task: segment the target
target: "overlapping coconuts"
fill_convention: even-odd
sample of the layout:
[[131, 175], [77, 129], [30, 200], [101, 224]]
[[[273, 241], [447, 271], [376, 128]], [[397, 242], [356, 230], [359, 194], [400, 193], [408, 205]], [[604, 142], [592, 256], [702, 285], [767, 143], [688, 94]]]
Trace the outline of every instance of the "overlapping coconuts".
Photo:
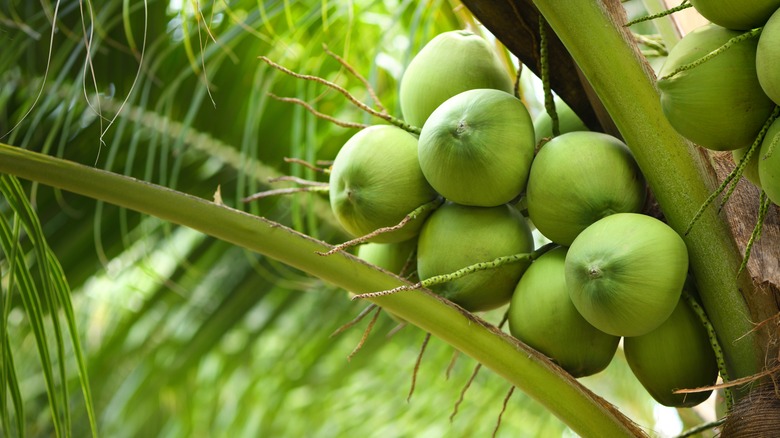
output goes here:
[[[511, 334], [542, 352], [577, 378], [599, 372], [611, 362], [621, 337], [647, 336], [664, 326], [680, 300], [688, 269], [687, 249], [679, 235], [662, 221], [643, 214], [647, 189], [644, 178], [626, 144], [607, 134], [584, 131], [563, 134], [541, 143], [525, 103], [511, 93], [512, 80], [486, 41], [470, 32], [449, 32], [434, 38], [410, 63], [401, 82], [400, 104], [406, 123], [422, 127], [418, 137], [388, 124], [364, 129], [347, 142], [337, 156], [331, 172], [330, 198], [334, 213], [350, 234], [358, 236], [397, 224], [408, 214], [438, 197], [445, 199], [432, 213], [421, 215], [399, 230], [373, 236], [373, 242], [360, 248], [358, 255], [398, 273], [411, 256], [420, 280], [447, 278], [443, 283], [428, 283], [432, 291], [470, 311], [485, 311], [507, 305]], [[536, 250], [530, 224], [552, 244]], [[643, 370], [639, 375], [674, 374], [674, 369]], [[571, 130], [586, 129], [572, 111], [568, 117], [573, 121]], [[667, 82], [665, 93], [676, 87], [683, 75]], [[739, 147], [750, 141], [752, 131], [739, 140]], [[476, 265], [490, 268], [461, 275]], [[505, 264], [507, 256], [528, 255]], [[517, 206], [520, 199], [528, 209]]]
[[554, 138], [543, 146], [535, 158], [531, 167], [527, 191], [527, 204], [529, 217], [540, 232], [552, 241], [565, 246], [571, 245], [577, 235], [591, 224], [608, 215], [621, 212], [640, 212], [645, 203], [646, 191], [644, 178], [630, 151], [622, 141], [603, 133], [581, 131], [566, 133]]
[[780, 104], [780, 0], [690, 0], [693, 7], [711, 22], [687, 34], [670, 52], [666, 62], [659, 73], [658, 86], [661, 92], [661, 101], [664, 113], [672, 126], [683, 136], [703, 147], [718, 151], [731, 150], [735, 162], [739, 162], [750, 150], [751, 156], [743, 173], [749, 181], [765, 191], [772, 202], [780, 204], [780, 158], [773, 152], [779, 127], [773, 126], [761, 140], [762, 130], [771, 119], [773, 110]]
[[670, 317], [658, 327], [644, 335], [624, 338], [624, 350], [627, 362], [635, 375], [656, 401], [666, 406], [675, 407], [689, 407], [697, 405], [707, 399], [711, 395], [712, 390], [689, 393], [674, 393], [680, 389], [691, 389], [714, 385], [718, 376], [717, 360], [709, 342], [708, 335], [699, 318], [685, 299], [680, 299]]
[[414, 126], [422, 127], [430, 114], [446, 100], [464, 91], [483, 88], [500, 90], [510, 94], [514, 88], [511, 79], [492, 46], [481, 36], [465, 30], [458, 30], [439, 34], [426, 44], [408, 65], [403, 75], [400, 86], [400, 104], [404, 120]]
[[[419, 278], [424, 279], [453, 272], [476, 263], [491, 261], [499, 257], [532, 252], [534, 244], [532, 234], [525, 220], [519, 212], [507, 205], [491, 207], [477, 207], [448, 203], [435, 211], [426, 221], [418, 239], [417, 265]], [[502, 266], [496, 269], [482, 271], [433, 287], [433, 291], [471, 311], [489, 310], [507, 303], [527, 266], [527, 261]]]
[[585, 320], [570, 300], [565, 277], [565, 263], [567, 248], [559, 247], [546, 253], [532, 263], [518, 283], [511, 300], [508, 312], [508, 321], [511, 334], [525, 343], [548, 356], [575, 377], [589, 376], [603, 370], [611, 362], [621, 337], [608, 334], [596, 328]]

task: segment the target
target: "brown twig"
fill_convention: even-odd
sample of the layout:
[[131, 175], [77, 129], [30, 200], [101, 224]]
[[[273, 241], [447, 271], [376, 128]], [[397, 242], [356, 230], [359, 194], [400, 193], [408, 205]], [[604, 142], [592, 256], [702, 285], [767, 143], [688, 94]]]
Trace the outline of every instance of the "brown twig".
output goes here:
[[278, 177], [270, 178], [269, 177], [268, 182], [271, 183], [286, 181], [294, 182], [301, 185], [308, 186], [317, 186], [322, 187], [329, 186], [329, 184], [324, 182], [314, 181], [308, 180], [293, 176], [286, 175]]
[[365, 235], [334, 246], [328, 252], [317, 252], [317, 254], [324, 256], [328, 256], [351, 247], [364, 243], [373, 238], [379, 235], [399, 230], [403, 228], [406, 224], [420, 215], [430, 210], [438, 208], [443, 202], [443, 198], [437, 198], [418, 207], [407, 215], [397, 224], [392, 226], [379, 228]]
[[338, 92], [344, 96], [357, 107], [370, 114], [386, 121], [409, 132], [416, 134], [420, 134], [420, 128], [412, 126], [397, 118], [387, 113], [375, 110], [359, 100], [346, 89], [332, 82], [317, 76], [301, 74], [284, 67], [265, 56], [260, 56], [259, 59], [276, 69], [295, 78], [312, 81], [326, 86]]
[[328, 192], [328, 187], [316, 186], [310, 186], [308, 187], [299, 187], [276, 189], [259, 192], [244, 198], [242, 201], [246, 203], [250, 202], [267, 197], [280, 195], [284, 195], [297, 193], [304, 192]]
[[475, 379], [478, 373], [482, 366], [479, 362], [475, 367], [469, 379], [462, 389], [459, 398], [456, 402], [454, 406], [452, 414], [450, 416], [450, 422], [452, 422], [457, 414], [459, 409], [460, 404], [465, 400], [465, 394]]
[[[318, 167], [304, 160], [297, 158], [285, 157], [284, 160], [285, 163], [292, 163], [301, 165], [309, 169], [322, 173], [329, 173], [329, 169], [325, 168]], [[325, 165], [327, 164], [322, 164]]]
[[460, 354], [460, 350], [454, 350], [454, 352], [446, 371], [445, 376], [448, 381], [450, 377], [458, 358]]
[[723, 383], [714, 385], [688, 389], [680, 389], [673, 392], [676, 394], [681, 394], [694, 393], [720, 389], [724, 389], [746, 384], [752, 383], [764, 377], [771, 376], [780, 371], [780, 365], [778, 365], [753, 375], [737, 379], [733, 379]]
[[310, 104], [298, 98], [286, 97], [278, 96], [272, 93], [268, 93], [269, 97], [279, 101], [291, 103], [299, 105], [303, 107], [308, 111], [317, 117], [325, 120], [342, 127], [346, 128], [363, 129], [369, 126], [361, 123], [340, 120], [317, 110]]
[[342, 333], [348, 329], [354, 326], [362, 320], [362, 319], [378, 306], [375, 304], [370, 304], [353, 319], [349, 322], [343, 325], [333, 332], [330, 336], [331, 338], [336, 336]]
[[491, 437], [496, 437], [501, 424], [502, 418], [507, 408], [509, 400], [514, 392], [515, 387], [511, 386], [505, 398], [504, 397], [502, 408], [500, 412], [494, 429]]
[[353, 350], [347, 357], [347, 360], [350, 361], [353, 356], [362, 348], [371, 332], [376, 322], [381, 311], [381, 307], [377, 307], [375, 313], [365, 330], [357, 346]]
[[421, 346], [421, 348], [414, 367], [412, 378], [411, 385], [409, 393], [407, 397], [407, 402], [409, 402], [415, 390], [417, 377], [422, 360], [425, 351], [431, 337], [431, 333], [426, 333], [426, 335]]
[[377, 95], [374, 89], [368, 81], [347, 62], [341, 57], [330, 50], [325, 43], [323, 45], [323, 49], [326, 53], [337, 61], [364, 85], [369, 95], [379, 109], [383, 113], [387, 113], [386, 108], [382, 104]]

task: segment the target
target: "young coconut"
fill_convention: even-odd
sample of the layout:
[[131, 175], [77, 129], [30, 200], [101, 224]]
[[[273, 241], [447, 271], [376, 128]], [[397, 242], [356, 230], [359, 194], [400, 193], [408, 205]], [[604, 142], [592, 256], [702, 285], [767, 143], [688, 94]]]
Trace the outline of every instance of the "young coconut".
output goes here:
[[667, 77], [680, 67], [697, 61], [743, 33], [711, 24], [707, 24], [696, 29], [684, 37], [671, 51], [659, 74], [658, 86], [661, 94], [662, 109], [670, 124], [684, 137], [706, 148], [720, 151], [737, 149], [750, 146], [774, 108], [774, 104], [761, 88], [756, 71], [757, 38], [750, 38], [734, 44], [716, 56], [694, 67]]
[[566, 246], [571, 245], [577, 235], [591, 224], [608, 215], [621, 212], [639, 212], [644, 206], [646, 195], [645, 180], [631, 153], [625, 144], [617, 138], [602, 133], [582, 131], [563, 134], [554, 138], [543, 146], [532, 163], [526, 193], [529, 218], [543, 235], [554, 242]]
[[617, 213], [599, 220], [580, 233], [569, 248], [565, 261], [566, 284], [573, 303], [586, 320], [598, 329], [616, 336], [639, 336], [654, 330], [669, 317], [677, 304], [685, 281], [688, 267], [688, 255], [686, 245], [680, 236], [666, 224], [650, 216], [634, 213]]
[[565, 261], [567, 249], [563, 247], [558, 247], [544, 254], [530, 265], [521, 278], [512, 297], [508, 312], [508, 320], [510, 332], [513, 336], [549, 357], [574, 377], [584, 377], [600, 372], [610, 363], [617, 349], [620, 337], [607, 334], [595, 328], [584, 319], [571, 302], [565, 282]]
[[701, 321], [685, 299], [680, 299], [671, 316], [657, 328], [644, 335], [624, 338], [624, 350], [626, 359], [633, 373], [654, 399], [663, 405], [671, 407], [691, 407], [699, 404], [709, 398], [711, 390], [692, 393], [675, 394], [674, 391], [681, 389], [692, 389], [715, 384], [719, 373], [716, 357], [711, 346], [707, 333]]
[[[408, 214], [420, 206], [435, 199], [437, 195], [425, 179], [420, 169], [417, 154], [417, 139], [410, 133], [391, 125], [377, 125], [362, 130], [349, 139], [336, 156], [330, 175], [329, 188], [330, 205], [340, 224], [353, 236], [363, 236], [381, 228], [396, 225]], [[408, 223], [400, 229], [373, 237], [371, 241], [383, 243], [401, 242], [416, 236], [424, 220], [424, 214]]]
[[776, 119], [770, 126], [764, 138], [757, 156], [759, 179], [761, 183], [761, 188], [765, 191], [768, 198], [775, 204], [780, 205], [780, 119]]
[[[534, 248], [533, 237], [524, 217], [515, 209], [507, 205], [488, 208], [467, 206], [451, 203], [446, 203], [430, 215], [423, 226], [418, 239], [417, 267], [419, 278], [423, 280], [439, 275], [448, 274], [480, 262], [489, 262], [499, 257], [532, 252]], [[507, 303], [529, 262], [517, 262], [503, 265], [497, 268], [481, 271], [432, 287], [433, 291], [471, 311], [481, 311], [493, 309]]]
[[697, 11], [708, 20], [718, 25], [729, 29], [742, 30], [747, 30], [763, 26], [767, 21], [772, 13], [780, 7], [780, 0], [691, 0], [690, 2]]
[[513, 200], [525, 189], [529, 171], [534, 154], [534, 130], [531, 118], [524, 104], [512, 95], [502, 91], [490, 89], [476, 89], [463, 92], [447, 100], [434, 111], [424, 125], [420, 134], [418, 151], [420, 163], [423, 173], [434, 189], [448, 200], [464, 205], [488, 207], [497, 206]]
[[401, 78], [399, 99], [404, 120], [414, 126], [422, 127], [429, 116], [441, 103], [453, 96], [467, 90], [481, 88], [491, 88], [512, 93], [513, 84], [506, 70], [490, 44], [481, 36], [465, 30], [460, 30], [441, 33], [428, 42], [412, 60]]
[[758, 79], [761, 86], [764, 91], [776, 104], [780, 105], [780, 62], [780, 5], [777, 5], [777, 11], [773, 13], [764, 27], [758, 40], [756, 56], [756, 66]]

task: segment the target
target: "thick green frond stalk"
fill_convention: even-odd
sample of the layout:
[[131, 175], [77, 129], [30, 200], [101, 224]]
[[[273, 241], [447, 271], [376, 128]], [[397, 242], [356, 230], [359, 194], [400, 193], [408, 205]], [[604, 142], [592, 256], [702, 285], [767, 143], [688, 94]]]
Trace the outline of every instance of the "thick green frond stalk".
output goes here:
[[[190, 227], [215, 237], [271, 257], [357, 294], [390, 289], [406, 283], [403, 279], [377, 269], [348, 254], [340, 253], [324, 258], [316, 253], [328, 250], [330, 245], [294, 231], [275, 222], [166, 188], [5, 145], [0, 145], [0, 171], [159, 217], [165, 220]], [[409, 291], [373, 299], [375, 303], [446, 342], [480, 362], [538, 401], [567, 424], [579, 435], [620, 437], [643, 436], [643, 432], [613, 406], [587, 389], [542, 355], [503, 332], [428, 291]]]

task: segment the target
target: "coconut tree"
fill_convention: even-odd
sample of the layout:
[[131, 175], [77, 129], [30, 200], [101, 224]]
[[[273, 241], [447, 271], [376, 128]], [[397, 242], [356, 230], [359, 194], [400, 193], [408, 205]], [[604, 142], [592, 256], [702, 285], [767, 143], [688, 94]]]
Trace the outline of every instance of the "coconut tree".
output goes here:
[[[0, 55], [2, 85], [0, 111], [2, 191], [3, 319], [2, 415], [4, 435], [231, 435], [444, 434], [452, 427], [465, 434], [490, 433], [501, 417], [501, 431], [525, 432], [532, 436], [560, 433], [567, 425], [580, 433], [641, 433], [613, 405], [617, 405], [642, 427], [653, 427], [653, 404], [619, 359], [602, 375], [576, 381], [541, 355], [499, 330], [500, 310], [475, 317], [425, 291], [417, 290], [352, 302], [345, 293], [387, 290], [406, 283], [342, 252], [326, 257], [317, 254], [346, 239], [320, 190], [327, 177], [319, 170], [360, 126], [382, 122], [353, 105], [323, 82], [335, 83], [371, 107], [398, 117], [397, 89], [405, 65], [423, 43], [444, 30], [478, 26], [470, 11], [453, 2], [212, 2], [41, 2], [9, 2], [0, 9], [7, 45]], [[668, 128], [648, 127], [631, 115], [652, 108], [652, 84], [630, 38], [614, 22], [623, 12], [582, 1], [560, 8], [539, 1], [538, 8], [572, 54], [559, 56], [570, 67], [553, 67], [552, 84], [566, 83], [576, 61], [599, 93], [600, 101], [586, 99], [582, 85], [556, 89], [591, 126], [609, 129], [612, 120], [637, 157], [670, 224], [679, 231], [697, 204], [680, 200], [692, 190], [702, 201], [713, 187], [697, 154]], [[701, 292], [718, 334], [734, 340], [750, 331], [735, 315], [771, 313], [747, 276], [737, 277], [747, 303], [730, 308], [707, 303], [740, 298], [732, 275], [741, 253], [721, 219], [708, 211], [690, 236]], [[606, 68], [586, 55], [599, 52], [564, 30], [574, 14], [582, 13], [592, 24], [610, 22], [598, 40], [642, 86], [643, 99], [631, 99], [617, 92], [629, 88], [620, 74], [601, 84], [588, 72]], [[512, 7], [534, 22], [541, 15], [529, 3], [464, 3], [522, 62], [537, 70], [537, 51], [518, 49], [506, 35], [519, 21], [498, 22], [503, 7]], [[762, 331], [749, 344], [723, 345], [734, 378], [759, 373], [761, 353], [773, 352]], [[670, 169], [653, 164], [660, 159], [644, 143], [659, 134], [670, 149], [681, 144]], [[337, 337], [328, 336], [360, 314], [377, 315], [381, 307], [406, 321], [406, 327], [386, 339], [398, 322], [384, 314], [363, 320]], [[292, 195], [253, 197], [255, 193], [309, 187]], [[285, 74], [272, 64], [321, 79], [311, 81]], [[489, 368], [469, 383], [475, 367]], [[679, 170], [683, 176], [675, 186], [671, 175]], [[735, 209], [739, 223], [751, 220]], [[551, 47], [562, 47], [550, 31]], [[374, 327], [364, 342], [361, 330]]]

